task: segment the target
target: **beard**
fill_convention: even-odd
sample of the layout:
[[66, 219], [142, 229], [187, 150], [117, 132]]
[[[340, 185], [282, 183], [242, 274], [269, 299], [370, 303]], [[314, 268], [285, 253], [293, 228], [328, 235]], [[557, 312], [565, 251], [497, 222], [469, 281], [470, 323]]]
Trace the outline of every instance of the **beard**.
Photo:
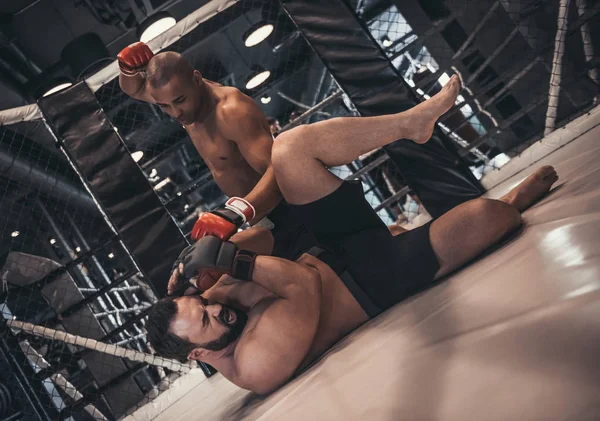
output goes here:
[[[228, 328], [228, 331], [215, 340], [199, 345], [199, 347], [212, 351], [220, 351], [228, 346], [240, 337], [244, 329], [247, 322], [247, 314], [239, 310], [230, 307], [222, 306], [223, 309], [218, 317], [219, 322]], [[228, 323], [225, 318], [227, 312], [235, 313], [236, 317], [233, 323]]]

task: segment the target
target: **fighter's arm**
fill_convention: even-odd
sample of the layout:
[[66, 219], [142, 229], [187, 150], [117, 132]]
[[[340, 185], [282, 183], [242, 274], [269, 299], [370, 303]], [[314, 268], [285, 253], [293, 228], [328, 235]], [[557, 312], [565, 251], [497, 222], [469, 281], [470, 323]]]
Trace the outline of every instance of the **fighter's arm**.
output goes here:
[[154, 55], [147, 45], [141, 42], [137, 42], [126, 47], [117, 56], [120, 70], [119, 79], [119, 85], [123, 92], [136, 99], [148, 102], [153, 100], [145, 89], [146, 83], [145, 69], [148, 63]]
[[[270, 292], [255, 282], [250, 282], [240, 281], [228, 275], [225, 275], [220, 277], [217, 283], [211, 288], [206, 291], [203, 296], [210, 301], [218, 302], [238, 309], [246, 312], [262, 299], [275, 296]], [[272, 250], [273, 242], [273, 238], [270, 231], [261, 227], [253, 227], [236, 234], [229, 240], [240, 249], [252, 251], [260, 255], [270, 255]]]
[[317, 331], [320, 313], [321, 281], [319, 273], [314, 269], [301, 264], [273, 257], [261, 256], [256, 258], [252, 281], [272, 292], [275, 298], [270, 301], [258, 303], [266, 307], [254, 325], [248, 327], [249, 331], [239, 343], [235, 353], [231, 380], [238, 385], [259, 394], [266, 394], [275, 390], [291, 378], [306, 357]]
[[271, 163], [271, 154], [273, 139], [265, 115], [253, 100], [240, 92], [231, 95], [227, 102], [218, 110], [219, 116], [220, 130], [225, 137], [236, 143], [242, 155], [253, 169], [263, 176], [250, 193], [244, 198], [255, 207], [256, 214], [251, 223], [257, 222], [269, 213], [282, 199]]
[[152, 102], [152, 99], [145, 88], [145, 84], [146, 82], [144, 73], [140, 72], [133, 76], [128, 76], [121, 73], [119, 75], [119, 85], [122, 91], [132, 98], [143, 101], [148, 102]]

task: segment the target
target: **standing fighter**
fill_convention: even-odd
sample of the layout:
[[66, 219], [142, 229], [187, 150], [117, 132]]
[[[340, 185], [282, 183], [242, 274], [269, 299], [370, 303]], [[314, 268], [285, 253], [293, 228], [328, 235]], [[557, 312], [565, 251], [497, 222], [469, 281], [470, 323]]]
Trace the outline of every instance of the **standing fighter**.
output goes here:
[[157, 104], [163, 111], [183, 125], [196, 149], [209, 168], [217, 185], [229, 198], [224, 207], [202, 214], [192, 230], [192, 238], [196, 240], [208, 234], [227, 241], [246, 222], [254, 225], [266, 216], [274, 224], [273, 238], [261, 236], [269, 241], [274, 241], [273, 256], [293, 259], [312, 246], [314, 242], [309, 231], [291, 215], [290, 209], [282, 199], [270, 160], [273, 138], [265, 115], [252, 99], [233, 87], [226, 87], [206, 79], [180, 53], [166, 52], [155, 55], [145, 43], [137, 42], [123, 49], [118, 56], [120, 70], [119, 83], [122, 90], [135, 99]]

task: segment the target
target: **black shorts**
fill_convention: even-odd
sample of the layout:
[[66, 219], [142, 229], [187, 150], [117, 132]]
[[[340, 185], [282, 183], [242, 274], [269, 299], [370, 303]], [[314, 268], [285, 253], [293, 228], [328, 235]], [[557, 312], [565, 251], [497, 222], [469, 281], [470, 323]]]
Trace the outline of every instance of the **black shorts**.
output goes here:
[[365, 198], [360, 180], [343, 183], [336, 191], [325, 197], [309, 204], [294, 206], [306, 225], [312, 232], [317, 242], [326, 251], [319, 258], [332, 267], [338, 274], [369, 316], [373, 317], [382, 311], [418, 292], [430, 287], [434, 284], [434, 277], [439, 268], [439, 263], [432, 248], [429, 237], [430, 223], [397, 236], [393, 236]]
[[273, 256], [283, 258], [290, 260], [295, 260], [316, 244], [316, 240], [310, 231], [295, 214], [294, 209], [286, 203], [282, 202], [266, 217], [275, 225], [271, 231], [274, 238], [274, 247], [272, 253]]

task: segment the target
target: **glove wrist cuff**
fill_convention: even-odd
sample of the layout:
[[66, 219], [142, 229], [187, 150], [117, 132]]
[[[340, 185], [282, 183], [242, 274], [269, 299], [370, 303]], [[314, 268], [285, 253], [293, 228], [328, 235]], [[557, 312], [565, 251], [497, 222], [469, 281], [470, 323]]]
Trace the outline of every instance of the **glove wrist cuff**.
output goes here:
[[236, 197], [232, 197], [225, 203], [225, 208], [230, 210], [236, 213], [242, 217], [244, 222], [247, 222], [255, 217], [256, 213], [255, 209], [251, 203], [246, 200], [242, 198]]
[[138, 70], [128, 68], [120, 63], [119, 62], [119, 66], [120, 72], [126, 76], [134, 76], [140, 73], [140, 71]]
[[236, 255], [233, 262], [231, 274], [234, 278], [239, 279], [245, 281], [251, 281], [256, 257], [256, 253], [246, 250], [239, 250]]

